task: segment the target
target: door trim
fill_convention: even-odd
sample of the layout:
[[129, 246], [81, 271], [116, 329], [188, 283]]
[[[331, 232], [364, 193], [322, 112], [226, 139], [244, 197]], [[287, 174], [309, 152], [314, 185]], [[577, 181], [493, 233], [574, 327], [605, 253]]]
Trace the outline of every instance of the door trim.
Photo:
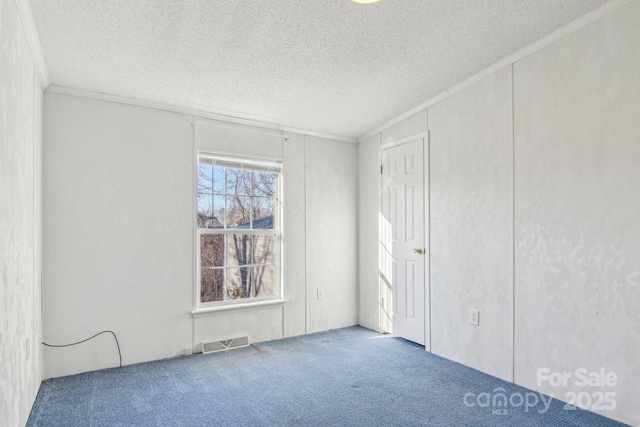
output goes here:
[[425, 294], [425, 300], [424, 304], [425, 310], [425, 350], [431, 352], [431, 344], [432, 340], [431, 325], [431, 279], [430, 274], [431, 268], [431, 252], [430, 235], [431, 223], [430, 200], [430, 173], [431, 169], [430, 164], [430, 133], [428, 130], [424, 133], [423, 144], [423, 153], [424, 157], [423, 166], [424, 170], [423, 177], [423, 196], [425, 221], [425, 225], [423, 229], [424, 233], [424, 242], [427, 252], [424, 265]]
[[[424, 223], [423, 232], [423, 241], [426, 252], [423, 275], [424, 281], [424, 335], [423, 337], [425, 350], [431, 352], [431, 279], [430, 275], [431, 257], [430, 232], [431, 219], [430, 210], [430, 133], [428, 130], [413, 135], [385, 143], [380, 145], [378, 151], [381, 166], [382, 164], [382, 151], [418, 140], [422, 140], [423, 156], [423, 219]], [[382, 197], [384, 175], [381, 172], [379, 180], [378, 201], [379, 210], [382, 209], [383, 195]]]

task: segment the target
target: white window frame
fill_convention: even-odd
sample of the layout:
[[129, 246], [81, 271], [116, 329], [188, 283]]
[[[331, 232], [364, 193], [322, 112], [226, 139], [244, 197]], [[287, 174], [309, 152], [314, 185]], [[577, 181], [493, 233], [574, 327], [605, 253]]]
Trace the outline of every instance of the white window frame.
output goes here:
[[[272, 303], [284, 302], [283, 295], [283, 245], [282, 202], [283, 158], [263, 157], [251, 157], [197, 149], [195, 153], [194, 208], [195, 248], [196, 260], [195, 264], [196, 270], [195, 275], [196, 279], [194, 301], [194, 312], [217, 308], [225, 310], [235, 306], [239, 308], [245, 306], [259, 306]], [[232, 300], [201, 302], [201, 236], [209, 234], [220, 235], [238, 234], [255, 235], [266, 235], [275, 237], [275, 252], [274, 256], [276, 291], [276, 296], [242, 298]], [[273, 229], [202, 228], [198, 227], [198, 167], [201, 157], [206, 157], [210, 159], [214, 166], [218, 166], [264, 172], [278, 173], [275, 192]], [[253, 223], [253, 212], [251, 211], [251, 223]]]

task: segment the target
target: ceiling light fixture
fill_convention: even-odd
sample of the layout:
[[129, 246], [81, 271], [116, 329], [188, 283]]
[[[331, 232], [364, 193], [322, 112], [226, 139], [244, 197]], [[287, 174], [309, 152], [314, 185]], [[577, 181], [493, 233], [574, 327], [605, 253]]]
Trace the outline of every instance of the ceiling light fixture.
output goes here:
[[371, 4], [381, 1], [379, 0], [350, 0], [354, 3], [361, 4]]

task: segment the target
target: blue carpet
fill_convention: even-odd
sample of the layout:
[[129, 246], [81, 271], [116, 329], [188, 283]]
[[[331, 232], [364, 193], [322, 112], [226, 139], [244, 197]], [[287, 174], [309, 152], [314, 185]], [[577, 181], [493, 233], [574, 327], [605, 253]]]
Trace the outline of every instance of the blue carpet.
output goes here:
[[[258, 344], [246, 348], [206, 355], [202, 354], [87, 373], [43, 381], [27, 426], [364, 426], [617, 426], [624, 425], [590, 412], [579, 410], [564, 410], [564, 404], [556, 400], [550, 401], [547, 411], [541, 400], [534, 407], [531, 391], [426, 352], [422, 347], [398, 338], [382, 335], [360, 327], [352, 327]], [[514, 403], [499, 407], [482, 398], [478, 406], [477, 396], [488, 392], [492, 402], [501, 387]], [[473, 393], [476, 398], [466, 398], [473, 407], [464, 404], [466, 393]], [[530, 400], [530, 405], [522, 404], [517, 394]]]

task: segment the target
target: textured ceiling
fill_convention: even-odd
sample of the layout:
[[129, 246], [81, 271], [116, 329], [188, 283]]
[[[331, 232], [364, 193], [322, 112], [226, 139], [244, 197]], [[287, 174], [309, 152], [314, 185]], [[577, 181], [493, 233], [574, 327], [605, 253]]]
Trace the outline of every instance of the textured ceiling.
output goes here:
[[55, 85], [200, 109], [347, 137], [358, 137], [376, 127], [603, 4], [607, 0], [385, 0], [373, 5], [357, 5], [345, 0], [31, 0], [31, 4], [51, 81]]

